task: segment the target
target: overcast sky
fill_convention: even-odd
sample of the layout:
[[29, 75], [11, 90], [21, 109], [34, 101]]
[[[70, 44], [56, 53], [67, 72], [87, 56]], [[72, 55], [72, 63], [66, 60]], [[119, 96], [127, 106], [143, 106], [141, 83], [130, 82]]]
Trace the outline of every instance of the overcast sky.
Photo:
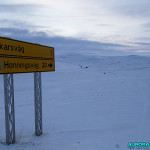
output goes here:
[[[145, 53], [150, 52], [150, 13], [150, 0], [1, 0], [0, 7], [0, 28], [2, 29], [7, 28], [12, 29], [27, 30], [32, 34], [41, 32], [46, 34], [46, 36], [51, 37], [63, 37], [94, 41], [108, 43], [119, 44], [131, 46], [134, 51], [138, 53]], [[3, 36], [11, 37], [12, 32], [8, 31], [3, 32]], [[125, 48], [122, 49], [124, 52]]]

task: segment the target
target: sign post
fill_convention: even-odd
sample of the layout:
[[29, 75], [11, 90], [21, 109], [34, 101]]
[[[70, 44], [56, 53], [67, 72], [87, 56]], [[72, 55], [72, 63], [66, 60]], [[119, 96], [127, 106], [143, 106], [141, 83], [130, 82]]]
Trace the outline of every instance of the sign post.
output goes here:
[[42, 133], [42, 95], [41, 80], [41, 72], [36, 72], [38, 73], [34, 73], [34, 95], [35, 111], [35, 135], [40, 136]]
[[15, 122], [14, 95], [13, 74], [16, 73], [25, 73], [34, 72], [34, 92], [35, 124], [35, 135], [39, 137], [42, 133], [42, 95], [41, 76], [41, 72], [55, 71], [54, 49], [53, 47], [44, 46], [42, 45], [25, 42], [7, 38], [1, 37], [0, 38], [0, 74], [4, 74], [4, 92], [5, 108], [5, 112], [6, 134], [6, 142], [7, 144], [11, 144], [15, 143]]
[[6, 132], [6, 142], [8, 145], [14, 143], [15, 143], [15, 117], [14, 102], [14, 89], [13, 78], [13, 74], [7, 74], [5, 75], [4, 76], [4, 93], [5, 109], [5, 116]]

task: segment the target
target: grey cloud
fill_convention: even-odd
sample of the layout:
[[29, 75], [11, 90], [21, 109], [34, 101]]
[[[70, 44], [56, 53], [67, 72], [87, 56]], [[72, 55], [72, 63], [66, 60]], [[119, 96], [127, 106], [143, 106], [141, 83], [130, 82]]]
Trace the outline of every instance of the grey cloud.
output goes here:
[[147, 23], [143, 24], [140, 26], [143, 32], [146, 33], [150, 33], [150, 21]]
[[22, 22], [12, 19], [8, 18], [10, 19], [5, 18], [7, 19], [1, 19], [0, 22], [0, 27], [3, 27], [4, 26], [12, 28], [13, 27], [22, 28], [26, 27], [24, 28], [29, 28], [30, 27], [31, 29], [32, 25], [30, 23], [30, 25], [26, 22]]
[[15, 4], [11, 5], [5, 4], [2, 5], [1, 3], [0, 8], [0, 13], [28, 13], [28, 11], [32, 11], [40, 6], [37, 5], [25, 4], [23, 4], [13, 5]]
[[102, 27], [111, 27], [115, 25], [111, 24], [97, 24], [97, 26]]
[[144, 23], [146, 24], [142, 24], [142, 27], [150, 28], [150, 23]]
[[[136, 42], [139, 43], [149, 43], [150, 39], [150, 36], [142, 36], [135, 38], [136, 41], [140, 41], [141, 42]], [[135, 43], [135, 44], [136, 44], [136, 43]]]
[[135, 44], [147, 46], [150, 46], [150, 43], [140, 42], [135, 42]]
[[8, 28], [0, 28], [0, 36], [5, 36], [5, 33], [10, 33], [9, 36], [10, 34], [9, 38], [25, 41], [33, 43], [36, 43], [49, 46], [55, 47], [56, 52], [68, 52], [68, 53], [72, 51], [73, 52], [79, 52], [84, 53], [85, 51], [94, 52], [94, 51], [106, 53], [108, 54], [111, 53], [111, 54], [115, 52], [120, 53], [120, 51], [115, 51], [117, 47], [118, 49], [125, 48], [126, 46], [120, 44], [106, 43], [90, 41], [86, 40], [82, 40], [73, 38], [69, 38], [57, 36], [49, 37], [46, 33], [42, 32], [30, 32], [26, 29]]
[[131, 1], [126, 1], [125, 3], [121, 4], [121, 2], [116, 6], [113, 7], [113, 11], [119, 14], [126, 15], [130, 17], [149, 17], [150, 13], [150, 8], [149, 10], [150, 2], [150, 1], [144, 0], [146, 1], [134, 1], [134, 2], [130, 0]]

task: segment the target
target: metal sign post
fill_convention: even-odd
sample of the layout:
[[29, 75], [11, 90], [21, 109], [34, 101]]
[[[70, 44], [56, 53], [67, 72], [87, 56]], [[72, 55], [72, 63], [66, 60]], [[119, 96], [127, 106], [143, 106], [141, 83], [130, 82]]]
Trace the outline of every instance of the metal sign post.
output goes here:
[[55, 71], [55, 62], [54, 49], [55, 48], [42, 45], [20, 41], [8, 38], [2, 37], [0, 37], [0, 74], [4, 74], [4, 89], [5, 111], [6, 133], [6, 142], [7, 144], [11, 144], [15, 143], [15, 121], [14, 100], [14, 95], [13, 74], [16, 73], [25, 73], [34, 72], [34, 88], [35, 120], [35, 135], [40, 136], [42, 133], [42, 97], [41, 76], [41, 72]]
[[4, 77], [4, 93], [5, 109], [5, 116], [6, 132], [6, 142], [7, 144], [11, 144], [15, 143], [15, 118], [14, 103], [14, 89], [13, 78], [13, 74], [5, 74]]
[[35, 110], [35, 134], [36, 136], [40, 136], [42, 133], [42, 95], [41, 80], [41, 72], [36, 72], [38, 73], [34, 73], [34, 94]]

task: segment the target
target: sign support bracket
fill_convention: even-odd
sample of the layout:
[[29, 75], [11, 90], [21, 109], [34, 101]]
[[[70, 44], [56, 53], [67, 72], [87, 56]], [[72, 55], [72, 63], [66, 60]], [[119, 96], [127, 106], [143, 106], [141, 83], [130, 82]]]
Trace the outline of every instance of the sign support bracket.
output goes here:
[[37, 72], [35, 73], [34, 74], [34, 97], [35, 113], [35, 134], [36, 136], [40, 136], [42, 133], [42, 95], [41, 80], [41, 72]]
[[5, 74], [4, 77], [4, 94], [5, 110], [5, 116], [6, 132], [6, 142], [8, 145], [11, 144], [15, 143], [15, 117], [14, 102], [14, 87], [13, 78], [13, 74]]

